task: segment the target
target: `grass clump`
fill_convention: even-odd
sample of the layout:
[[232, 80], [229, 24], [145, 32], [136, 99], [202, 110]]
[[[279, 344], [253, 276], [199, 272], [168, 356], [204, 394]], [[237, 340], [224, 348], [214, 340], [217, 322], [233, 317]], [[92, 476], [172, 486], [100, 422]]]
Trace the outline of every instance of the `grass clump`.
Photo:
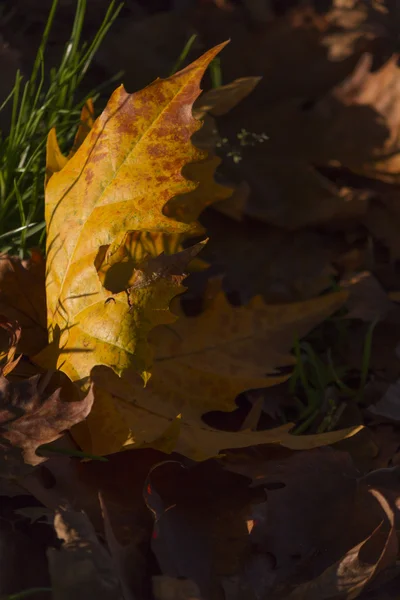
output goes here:
[[43, 245], [45, 233], [44, 208], [45, 148], [48, 131], [55, 126], [62, 150], [72, 145], [82, 107], [89, 97], [97, 97], [99, 88], [83, 97], [78, 97], [80, 84], [86, 73], [96, 52], [123, 5], [117, 6], [115, 0], [111, 1], [103, 20], [93, 40], [89, 44], [81, 41], [86, 5], [86, 0], [78, 0], [70, 35], [59, 65], [47, 74], [45, 68], [45, 51], [59, 1], [53, 0], [52, 5], [29, 79], [25, 81], [21, 73], [17, 72], [13, 90], [0, 109], [11, 103], [12, 108], [9, 132], [0, 132], [0, 251], [18, 253], [24, 255], [28, 238], [30, 247], [36, 244]]

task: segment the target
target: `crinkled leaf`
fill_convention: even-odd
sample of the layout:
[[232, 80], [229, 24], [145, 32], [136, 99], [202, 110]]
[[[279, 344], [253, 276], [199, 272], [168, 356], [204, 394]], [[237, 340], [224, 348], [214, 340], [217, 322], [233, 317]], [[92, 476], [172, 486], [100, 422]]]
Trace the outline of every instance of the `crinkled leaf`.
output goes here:
[[[386, 568], [395, 564], [398, 551], [398, 543], [393, 509], [380, 491], [371, 488], [370, 492], [379, 503], [390, 525], [389, 533], [384, 534], [383, 522], [363, 541], [352, 548], [338, 561], [313, 580], [299, 586], [285, 598], [289, 600], [327, 600], [332, 598], [350, 600], [357, 598], [376, 575]], [[383, 547], [381, 541], [383, 533], [385, 537]]]
[[57, 511], [54, 520], [55, 531], [62, 544], [60, 549], [50, 548], [48, 552], [49, 566], [54, 600], [69, 600], [73, 597], [77, 600], [86, 600], [90, 598], [96, 598], [100, 600], [122, 600], [123, 597], [118, 577], [111, 557], [107, 550], [97, 537], [94, 527], [85, 513], [76, 511], [69, 508], [62, 508]]
[[27, 465], [35, 466], [48, 459], [35, 453], [39, 446], [49, 443], [61, 437], [62, 433], [87, 417], [91, 409], [93, 401], [93, 395], [91, 390], [82, 401], [68, 401], [62, 398], [60, 388], [49, 394], [44, 388], [47, 379], [37, 375], [22, 381], [11, 382], [1, 375], [0, 380], [0, 446], [1, 454], [0, 471], [3, 476], [9, 477], [18, 476], [30, 470]]
[[[6, 334], [8, 338], [7, 346], [8, 350], [3, 350], [0, 346], [0, 374], [7, 376], [16, 366], [22, 356], [15, 358], [17, 348], [21, 335], [21, 328], [17, 322], [11, 322], [4, 316], [0, 315], [0, 327]], [[5, 363], [3, 367], [1, 363]]]

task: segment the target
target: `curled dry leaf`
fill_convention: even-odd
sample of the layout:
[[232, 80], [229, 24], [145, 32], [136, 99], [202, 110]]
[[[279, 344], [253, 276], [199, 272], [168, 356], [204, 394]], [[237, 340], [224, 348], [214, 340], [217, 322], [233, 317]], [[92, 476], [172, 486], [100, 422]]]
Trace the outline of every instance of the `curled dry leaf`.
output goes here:
[[43, 379], [39, 374], [24, 381], [10, 382], [4, 376], [0, 374], [0, 442], [1, 456], [0, 471], [3, 477], [17, 477], [31, 470], [30, 466], [35, 466], [48, 459], [35, 453], [41, 445], [50, 443], [59, 438], [64, 431], [86, 418], [90, 411], [93, 401], [93, 395], [91, 389], [82, 401], [66, 401], [61, 396], [61, 388], [49, 394], [44, 389], [49, 379], [46, 375]]
[[195, 103], [193, 109], [194, 116], [197, 118], [202, 118], [208, 113], [215, 117], [221, 116], [227, 113], [231, 110], [253, 91], [257, 85], [261, 81], [261, 77], [244, 77], [235, 80], [229, 84], [217, 87], [210, 90], [203, 94]]
[[327, 129], [323, 138], [329, 140], [328, 148], [332, 159], [336, 159], [346, 167], [358, 173], [390, 183], [399, 183], [399, 166], [400, 114], [399, 108], [400, 86], [400, 70], [398, 66], [399, 55], [395, 54], [381, 67], [376, 71], [372, 71], [373, 55], [364, 53], [351, 75], [333, 89], [332, 93], [315, 106], [315, 116], [326, 119]]
[[119, 375], [132, 365], [146, 380], [150, 364], [146, 333], [157, 324], [170, 322], [172, 317], [167, 309], [171, 298], [182, 290], [176, 280], [135, 290], [129, 301], [121, 277], [119, 293], [113, 295], [102, 285], [96, 266], [99, 254], [112, 264], [129, 231], [157, 232], [175, 234], [196, 230], [196, 224], [186, 224], [165, 216], [162, 212], [167, 202], [176, 195], [188, 193], [196, 188], [196, 184], [183, 176], [180, 171], [188, 163], [204, 160], [205, 154], [192, 145], [190, 138], [200, 125], [191, 115], [192, 104], [200, 92], [199, 82], [208, 64], [225, 44], [220, 44], [185, 69], [166, 80], [159, 80], [135, 94], [128, 95], [122, 86], [115, 91], [102, 115], [98, 118], [83, 143], [61, 171], [52, 176], [46, 188], [47, 266], [46, 286], [50, 345], [36, 360], [41, 366], [61, 369], [74, 381], [87, 378], [92, 367], [98, 364], [110, 365]]
[[31, 252], [31, 258], [23, 261], [16, 257], [5, 255], [0, 255], [0, 313], [6, 316], [9, 321], [17, 321], [21, 329], [21, 336], [18, 342], [18, 351], [31, 356], [42, 349], [47, 344], [46, 310], [46, 301], [44, 283], [45, 263], [41, 254], [37, 250]]
[[83, 512], [79, 512], [66, 508], [60, 508], [56, 513], [54, 520], [54, 525], [58, 538], [63, 542], [60, 550], [50, 548], [47, 552], [54, 600], [69, 600], [73, 597], [77, 600], [87, 600], [92, 597], [101, 600], [122, 600], [123, 598], [118, 576], [115, 572], [113, 561], [107, 550], [98, 539], [93, 526], [88, 518]]
[[[21, 335], [21, 328], [17, 322], [11, 322], [4, 316], [0, 315], [0, 328], [7, 334], [8, 338], [7, 351], [3, 351], [0, 347], [0, 373], [1, 375], [6, 376], [14, 369], [22, 356], [15, 358], [16, 351]], [[6, 362], [3, 366], [2, 362]]]
[[384, 569], [395, 565], [398, 549], [398, 543], [393, 509], [383, 494], [377, 490], [371, 488], [370, 492], [379, 504], [389, 524], [389, 532], [384, 535], [384, 542], [382, 546], [383, 522], [363, 541], [352, 548], [339, 560], [323, 572], [320, 576], [305, 584], [300, 585], [285, 598], [289, 600], [327, 600], [331, 598], [350, 600], [357, 598], [371, 581], [375, 577]]
[[268, 501], [255, 504], [248, 516], [251, 542], [253, 547], [244, 563], [242, 582], [254, 589], [261, 583], [260, 578], [246, 580], [247, 566], [260, 555], [272, 557], [274, 566], [264, 594], [274, 598], [351, 598], [355, 597], [377, 573], [396, 561], [397, 541], [393, 510], [400, 493], [398, 474], [390, 473], [391, 469], [380, 469], [361, 478], [348, 453], [325, 448], [279, 456], [266, 447], [264, 452], [228, 456], [224, 462], [226, 468], [252, 479], [252, 485], [265, 490]]

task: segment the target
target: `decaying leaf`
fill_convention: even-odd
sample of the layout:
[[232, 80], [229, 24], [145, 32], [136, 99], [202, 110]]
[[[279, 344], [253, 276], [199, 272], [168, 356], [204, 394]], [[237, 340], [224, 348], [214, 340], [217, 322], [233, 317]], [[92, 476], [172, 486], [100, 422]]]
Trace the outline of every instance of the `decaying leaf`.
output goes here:
[[351, 600], [358, 597], [372, 579], [384, 569], [395, 564], [398, 548], [397, 536], [395, 526], [395, 518], [393, 509], [379, 490], [371, 489], [370, 492], [380, 505], [390, 527], [389, 532], [384, 535], [382, 545], [383, 522], [363, 541], [352, 548], [344, 556], [315, 579], [305, 584], [299, 586], [287, 596], [288, 600], [323, 600], [333, 598]]
[[265, 490], [267, 497], [265, 502], [254, 504], [252, 513], [248, 515], [251, 541], [254, 547], [245, 563], [240, 579], [253, 593], [262, 583], [261, 577], [250, 578], [246, 568], [259, 553], [272, 557], [274, 566], [269, 581], [267, 573], [264, 593], [273, 598], [354, 598], [377, 573], [396, 561], [397, 541], [394, 524], [394, 507], [400, 491], [399, 481], [395, 474], [391, 477], [388, 469], [377, 470], [360, 479], [349, 454], [328, 448], [279, 456], [266, 447], [263, 452], [227, 457], [224, 462], [227, 469], [251, 477], [253, 485]]
[[15, 358], [18, 343], [21, 336], [21, 329], [17, 322], [10, 322], [7, 318], [0, 315], [0, 328], [7, 334], [8, 340], [7, 346], [8, 350], [2, 350], [0, 347], [0, 375], [6, 376], [14, 369], [22, 356]]
[[29, 466], [35, 466], [46, 460], [44, 456], [39, 456], [36, 452], [39, 446], [49, 443], [61, 437], [64, 431], [86, 418], [90, 411], [93, 401], [93, 395], [91, 390], [82, 401], [67, 401], [61, 397], [61, 388], [51, 393], [45, 391], [49, 378], [36, 375], [24, 381], [10, 382], [4, 376], [0, 374], [0, 439], [1, 461], [0, 470], [2, 476], [11, 477], [16, 477], [30, 470]]
[[82, 512], [74, 511], [68, 508], [60, 508], [57, 512], [54, 519], [54, 526], [58, 537], [62, 542], [61, 549], [48, 549], [49, 568], [52, 584], [53, 596], [54, 600], [69, 600], [73, 597], [77, 600], [86, 600], [90, 598], [98, 598], [98, 600], [122, 600], [123, 596], [111, 557], [104, 546], [100, 542], [97, 537], [93, 526], [87, 516]]
[[46, 317], [46, 301], [44, 283], [45, 263], [39, 251], [32, 251], [30, 259], [23, 261], [16, 257], [5, 255], [0, 255], [0, 313], [6, 316], [9, 321], [17, 321], [21, 329], [21, 337], [18, 341], [18, 351], [31, 356], [42, 349], [47, 344]]
[[387, 182], [398, 183], [399, 161], [398, 155], [399, 139], [399, 113], [400, 71], [398, 65], [399, 56], [395, 53], [378, 71], [372, 72], [372, 55], [364, 54], [352, 74], [334, 89], [329, 97], [323, 100], [315, 109], [317, 113], [329, 114], [331, 126], [327, 132], [330, 141], [332, 156], [349, 168], [355, 171]]
[[133, 364], [146, 380], [150, 364], [149, 350], [146, 339], [148, 331], [157, 324], [170, 322], [173, 318], [168, 309], [171, 298], [182, 290], [176, 277], [173, 281], [161, 278], [148, 287], [137, 288], [127, 296], [126, 279], [121, 276], [119, 293], [113, 295], [102, 285], [96, 266], [99, 262], [99, 255], [118, 270], [117, 257], [129, 231], [157, 232], [167, 234], [176, 234], [196, 230], [197, 225], [179, 222], [164, 215], [162, 211], [167, 202], [176, 195], [188, 193], [196, 188], [196, 183], [184, 178], [181, 171], [185, 164], [202, 160], [207, 156], [191, 144], [190, 138], [200, 125], [191, 115], [192, 104], [200, 92], [199, 83], [205, 68], [225, 44], [221, 45], [208, 52], [187, 68], [166, 80], [158, 80], [140, 92], [129, 96], [121, 86], [114, 92], [105, 110], [97, 120], [83, 143], [61, 171], [52, 176], [46, 188], [47, 266], [46, 288], [50, 347], [35, 359], [39, 364], [64, 371], [74, 381], [87, 378], [92, 367], [98, 364], [110, 365], [119, 375]]

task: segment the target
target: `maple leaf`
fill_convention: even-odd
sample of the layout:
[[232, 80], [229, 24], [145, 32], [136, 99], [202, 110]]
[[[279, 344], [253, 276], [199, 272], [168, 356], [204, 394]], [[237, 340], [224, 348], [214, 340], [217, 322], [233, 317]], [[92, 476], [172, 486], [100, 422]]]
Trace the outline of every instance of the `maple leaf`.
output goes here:
[[[121, 276], [118, 293], [113, 293], [103, 286], [96, 267], [107, 262], [117, 270], [120, 251], [131, 231], [176, 234], [197, 230], [197, 224], [180, 222], [162, 213], [166, 203], [177, 194], [185, 194], [196, 189], [197, 184], [184, 177], [181, 172], [185, 164], [203, 160], [207, 156], [190, 142], [190, 138], [201, 124], [191, 114], [192, 104], [200, 92], [199, 83], [206, 67], [225, 44], [220, 44], [183, 70], [166, 80], [158, 80], [135, 94], [127, 94], [122, 85], [114, 92], [101, 116], [97, 119], [81, 146], [60, 171], [53, 174], [46, 187], [47, 258], [46, 294], [50, 346], [34, 359], [41, 365], [62, 370], [74, 381], [86, 379], [94, 365], [107, 364], [120, 374], [133, 364], [146, 380], [151, 359], [146, 339], [148, 331], [157, 324], [170, 322], [173, 318], [168, 309], [171, 298], [182, 291], [180, 284], [182, 277], [164, 277], [162, 272], [150, 285], [131, 288]], [[191, 250], [181, 256], [193, 257]]]
[[290, 351], [295, 335], [303, 336], [318, 323], [340, 307], [347, 297], [345, 291], [308, 301], [283, 305], [267, 305], [258, 297], [245, 307], [232, 307], [220, 291], [208, 304], [205, 311], [197, 317], [191, 318], [181, 315], [177, 322], [169, 326], [155, 329], [150, 337], [155, 349], [155, 355], [152, 376], [144, 389], [134, 376], [127, 374], [120, 380], [106, 369], [99, 367], [92, 371], [96, 400], [92, 413], [82, 427], [75, 428], [74, 434], [78, 442], [88, 451], [99, 454], [117, 451], [123, 447], [148, 445], [166, 452], [177, 451], [195, 460], [201, 460], [217, 455], [222, 449], [266, 443], [277, 443], [299, 449], [332, 443], [357, 432], [359, 428], [313, 436], [295, 436], [290, 434], [291, 424], [265, 431], [224, 432], [206, 426], [201, 416], [210, 411], [231, 411], [236, 408], [235, 397], [245, 390], [274, 385], [289, 378], [279, 372], [279, 368], [293, 365], [295, 360]]
[[45, 186], [47, 184], [53, 174], [60, 171], [66, 165], [68, 161], [76, 152], [88, 135], [94, 124], [94, 107], [92, 99], [88, 99], [82, 108], [80, 118], [80, 123], [75, 136], [73, 145], [68, 155], [68, 156], [63, 155], [58, 144], [55, 127], [51, 129], [47, 138], [46, 149], [46, 165]]

